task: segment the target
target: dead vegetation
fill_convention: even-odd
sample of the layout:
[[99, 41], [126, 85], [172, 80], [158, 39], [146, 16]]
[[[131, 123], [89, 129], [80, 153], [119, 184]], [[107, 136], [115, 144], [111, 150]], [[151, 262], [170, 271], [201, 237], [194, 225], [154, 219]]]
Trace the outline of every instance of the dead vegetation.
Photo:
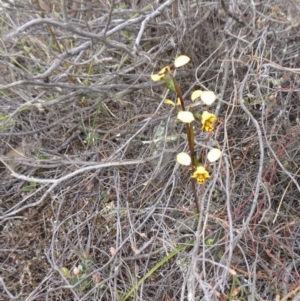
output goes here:
[[[135, 1], [117, 0], [83, 1], [1, 0], [0, 5], [1, 26], [0, 97], [0, 201], [1, 219], [0, 246], [1, 300], [207, 300], [296, 300], [300, 285], [299, 205], [300, 189], [300, 133], [299, 113], [300, 71], [299, 46], [300, 2], [296, 0], [282, 1], [234, 0], [221, 2], [196, 0]], [[217, 143], [223, 152], [222, 161], [211, 168], [212, 177], [204, 186], [198, 187], [201, 210], [200, 218], [196, 218], [188, 173], [175, 163], [176, 152], [186, 149], [186, 141], [180, 138], [170, 144], [167, 138], [181, 132], [173, 111], [163, 105], [163, 87], [150, 81], [149, 75], [174, 60], [180, 54], [188, 55], [192, 62], [176, 74], [188, 102], [192, 90], [206, 88], [217, 92], [218, 100], [212, 109], [219, 117], [217, 129], [210, 134], [196, 136], [198, 155], [202, 154], [203, 144]], [[169, 91], [168, 98], [175, 97]]]

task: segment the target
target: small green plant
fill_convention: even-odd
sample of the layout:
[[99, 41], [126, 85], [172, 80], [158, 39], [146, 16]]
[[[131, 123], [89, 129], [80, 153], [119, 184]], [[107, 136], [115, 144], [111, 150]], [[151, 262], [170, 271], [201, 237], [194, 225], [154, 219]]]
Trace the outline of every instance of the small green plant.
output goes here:
[[83, 291], [90, 288], [97, 282], [95, 282], [95, 278], [93, 275], [92, 279], [87, 278], [86, 276], [92, 272], [92, 261], [90, 256], [86, 254], [84, 254], [81, 258], [80, 264], [74, 267], [72, 271], [65, 267], [60, 268], [60, 272], [65, 276], [71, 285], [75, 285], [78, 283], [80, 283], [76, 286], [76, 290], [81, 291]]
[[235, 299], [238, 295], [239, 300], [246, 300], [246, 298], [245, 299], [242, 297], [245, 297], [249, 294], [247, 290], [244, 287], [239, 279], [236, 275], [235, 271], [231, 269], [230, 271], [232, 276], [232, 282], [230, 291], [228, 299], [229, 301], [233, 300], [237, 300]]
[[22, 190], [24, 192], [29, 192], [33, 190], [36, 190], [37, 188], [37, 183], [33, 181], [30, 181], [27, 186], [23, 187]]
[[[192, 123], [197, 121], [200, 125], [200, 129], [206, 132], [212, 132], [214, 129], [214, 123], [217, 119], [216, 115], [205, 110], [201, 114], [197, 112], [191, 112], [185, 105], [182, 92], [173, 74], [173, 71], [189, 62], [191, 59], [183, 54], [175, 59], [173, 67], [166, 66], [157, 73], [151, 75], [151, 79], [155, 82], [163, 82], [165, 87], [176, 93], [176, 103], [169, 99], [165, 99], [164, 103], [174, 107], [178, 112], [177, 119], [185, 124], [186, 128], [187, 139], [189, 147], [190, 154], [182, 152], [177, 155], [177, 160], [179, 164], [192, 167], [192, 172], [191, 176], [197, 212], [199, 213], [199, 206], [194, 183], [202, 184], [211, 177], [207, 169], [208, 165], [198, 159], [195, 152], [194, 141], [194, 129]], [[207, 91], [197, 90], [192, 93], [191, 98], [192, 102], [199, 98], [200, 98], [202, 102], [208, 106], [212, 105], [216, 99], [216, 94], [212, 91]], [[218, 160], [221, 155], [221, 150], [214, 148], [207, 153], [207, 160], [212, 163]]]

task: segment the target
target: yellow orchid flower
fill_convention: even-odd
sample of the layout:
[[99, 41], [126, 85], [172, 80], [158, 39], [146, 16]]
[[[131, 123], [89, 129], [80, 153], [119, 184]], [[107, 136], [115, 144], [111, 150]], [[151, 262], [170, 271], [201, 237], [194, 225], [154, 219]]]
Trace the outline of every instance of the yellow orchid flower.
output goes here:
[[169, 73], [171, 70], [169, 66], [167, 66], [165, 67], [158, 72], [157, 74], [153, 74], [151, 75], [151, 79], [155, 82], [162, 81], [167, 73]]
[[214, 130], [214, 126], [211, 124], [217, 119], [216, 115], [213, 114], [208, 112], [209, 111], [204, 111], [202, 114], [201, 121], [202, 125], [201, 129], [206, 130], [204, 131], [210, 132]]
[[198, 166], [196, 170], [192, 175], [191, 178], [192, 178], [196, 179], [198, 184], [202, 184], [204, 183], [206, 179], [210, 178], [210, 176], [207, 170], [202, 166]]

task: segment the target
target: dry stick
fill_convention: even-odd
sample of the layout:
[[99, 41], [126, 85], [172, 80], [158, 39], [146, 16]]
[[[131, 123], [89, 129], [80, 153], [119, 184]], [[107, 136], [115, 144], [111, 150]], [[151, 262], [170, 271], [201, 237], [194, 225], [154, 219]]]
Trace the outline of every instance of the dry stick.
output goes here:
[[64, 181], [84, 172], [96, 169], [107, 167], [111, 167], [115, 166], [118, 167], [122, 165], [135, 165], [147, 162], [155, 159], [161, 156], [159, 153], [159, 155], [137, 160], [128, 160], [109, 162], [105, 162], [91, 166], [84, 167], [74, 171], [66, 175], [56, 179], [44, 179], [32, 177], [16, 173], [0, 156], [0, 160], [11, 173], [12, 176], [19, 179], [29, 182], [32, 181], [38, 183], [47, 185], [48, 184], [52, 184], [42, 196], [40, 199], [33, 203], [27, 204], [22, 207], [11, 212], [4, 213], [0, 216], [0, 220], [2, 219], [6, 219], [11, 216], [15, 215], [25, 209], [39, 205], [55, 187]]
[[[120, 31], [125, 28], [134, 24], [138, 23], [143, 20], [145, 16], [143, 15], [136, 18], [128, 20], [121, 24], [117, 25], [112, 29], [106, 32], [106, 36], [110, 36], [119, 31]], [[100, 34], [100, 35], [104, 35], [104, 29]]]
[[[275, 159], [277, 163], [281, 168], [288, 176], [295, 185], [297, 188], [299, 192], [300, 190], [300, 186], [296, 179], [295, 178], [283, 165], [280, 161], [278, 156], [273, 149], [270, 144], [268, 140], [266, 138], [265, 142], [274, 159]], [[262, 124], [262, 128], [263, 128], [264, 135], [266, 135], [266, 130], [264, 126], [264, 124]], [[299, 170], [295, 173], [297, 174]], [[296, 128], [298, 127], [297, 125]]]
[[64, 22], [68, 22], [68, 18], [67, 5], [66, 0], [62, 0], [62, 11]]
[[74, 24], [65, 23], [49, 18], [42, 18], [40, 19], [36, 19], [29, 21], [25, 24], [21, 26], [4, 37], [5, 40], [15, 37], [17, 34], [22, 33], [32, 26], [37, 25], [44, 24], [48, 24], [62, 28], [71, 32], [75, 34], [77, 34], [83, 37], [88, 38], [94, 39], [101, 42], [105, 45], [113, 48], [122, 50], [127, 53], [130, 57], [134, 57], [134, 56], [131, 52], [126, 45], [120, 43], [112, 40], [107, 40], [102, 37], [98, 34], [96, 34], [84, 31], [79, 30], [74, 27]]
[[242, 25], [245, 26], [252, 31], [254, 30], [247, 24], [247, 23], [240, 19], [232, 13], [229, 10], [226, 6], [224, 2], [224, 0], [219, 0], [221, 1], [221, 5], [226, 14], [231, 18]]
[[111, 7], [109, 13], [107, 22], [104, 30], [103, 37], [105, 37], [108, 29], [109, 25], [111, 22], [112, 13], [114, 8], [115, 2], [115, 0], [112, 0], [111, 5]]
[[12, 295], [6, 286], [4, 281], [2, 277], [0, 277], [0, 284], [2, 285], [3, 289], [12, 301], [13, 300], [20, 300], [22, 293], [20, 293], [16, 296]]
[[[281, 197], [279, 205], [277, 209], [276, 214], [273, 220], [273, 222], [274, 224], [276, 220], [280, 211], [283, 200], [287, 191], [289, 187], [292, 182], [292, 180], [290, 180], [289, 184], [288, 184], [283, 193]], [[299, 173], [300, 169], [300, 168], [299, 168], [296, 173], [295, 175], [297, 175]]]
[[252, 67], [251, 63], [248, 68], [248, 71], [239, 88], [235, 87], [234, 93], [236, 98], [239, 99], [240, 105], [243, 110], [249, 117], [256, 129], [258, 139], [259, 143], [259, 154], [260, 152], [259, 167], [257, 177], [255, 185], [255, 189], [253, 194], [253, 200], [250, 211], [248, 215], [243, 224], [243, 228], [236, 237], [233, 243], [234, 247], [237, 243], [237, 242], [242, 236], [247, 229], [247, 226], [252, 218], [258, 202], [259, 192], [261, 184], [263, 171], [264, 161], [264, 145], [262, 133], [260, 126], [258, 122], [244, 104], [243, 101], [243, 89], [247, 81], [248, 74]]
[[[63, 52], [60, 45], [52, 28], [48, 23], [47, 26], [47, 27], [49, 31], [52, 38], [53, 39], [60, 54], [64, 53]], [[41, 18], [45, 19], [45, 15], [41, 6], [39, 0], [36, 0], [36, 4], [37, 4], [39, 11], [40, 9]], [[70, 82], [74, 84], [75, 82], [75, 80], [72, 75], [68, 75]], [[62, 62], [63, 67], [67, 69], [69, 67], [67, 62]]]
[[174, 18], [178, 18], [178, 0], [175, 0], [175, 1], [172, 6], [172, 17]]
[[88, 41], [73, 49], [67, 52], [62, 53], [56, 57], [58, 57], [58, 58], [54, 60], [52, 64], [44, 73], [34, 76], [33, 79], [42, 79], [49, 76], [59, 67], [61, 60], [63, 60], [66, 58], [77, 54], [80, 53], [85, 50], [91, 46], [91, 41]]
[[167, 0], [166, 2], [161, 5], [154, 11], [146, 17], [142, 23], [141, 22], [140, 30], [136, 38], [133, 49], [133, 55], [134, 57], [138, 50], [138, 49], [143, 33], [145, 29], [146, 25], [151, 19], [160, 15], [164, 9], [166, 7], [174, 3], [176, 1], [174, 0]]
[[[282, 301], [286, 301], [293, 296], [299, 291], [300, 291], [300, 286], [299, 286], [293, 290], [286, 295], [286, 296], [279, 300]], [[299, 294], [298, 294], [291, 300], [294, 301], [299, 301]]]

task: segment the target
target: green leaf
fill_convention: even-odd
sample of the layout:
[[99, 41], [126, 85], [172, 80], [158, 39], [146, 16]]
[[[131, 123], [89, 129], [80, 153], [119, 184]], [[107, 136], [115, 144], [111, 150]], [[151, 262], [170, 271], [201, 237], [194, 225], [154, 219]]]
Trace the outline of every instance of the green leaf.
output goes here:
[[36, 189], [37, 184], [35, 183], [37, 182], [31, 181], [30, 181], [28, 186], [23, 187], [22, 191], [25, 192], [29, 192]]
[[215, 240], [211, 238], [209, 240], [208, 238], [205, 242], [206, 245], [210, 246], [214, 244], [215, 242]]
[[164, 85], [167, 89], [173, 90], [172, 91], [176, 92], [175, 86], [173, 81], [172, 77], [168, 76], [168, 74], [167, 74], [163, 77]]
[[68, 278], [71, 277], [70, 271], [65, 267], [61, 267], [60, 270], [60, 271], [63, 275], [64, 276]]

